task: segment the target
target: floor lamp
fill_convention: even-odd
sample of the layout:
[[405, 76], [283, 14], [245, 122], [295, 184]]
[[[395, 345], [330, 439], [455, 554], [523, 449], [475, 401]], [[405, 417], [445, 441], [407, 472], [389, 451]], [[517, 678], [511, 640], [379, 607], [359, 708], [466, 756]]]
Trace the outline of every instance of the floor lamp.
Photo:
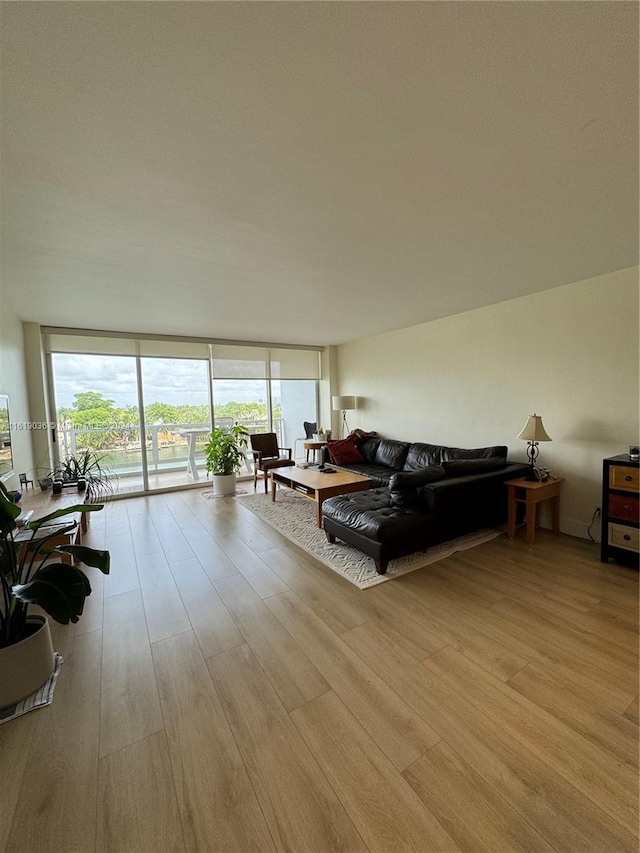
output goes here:
[[332, 396], [332, 407], [333, 411], [342, 411], [342, 433], [341, 437], [344, 438], [348, 435], [349, 430], [345, 412], [356, 409], [356, 396]]

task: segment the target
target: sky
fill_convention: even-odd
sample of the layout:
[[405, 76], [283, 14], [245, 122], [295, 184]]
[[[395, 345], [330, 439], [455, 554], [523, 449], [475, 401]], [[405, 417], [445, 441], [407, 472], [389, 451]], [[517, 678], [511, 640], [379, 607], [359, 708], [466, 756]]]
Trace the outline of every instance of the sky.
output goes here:
[[[57, 407], [72, 407], [75, 394], [85, 391], [95, 391], [112, 400], [118, 408], [137, 404], [135, 358], [127, 357], [74, 354], [70, 355], [55, 353], [53, 357], [54, 381]], [[207, 363], [203, 361], [180, 359], [142, 358], [142, 372], [145, 404], [160, 402], [176, 405], [208, 405]], [[217, 380], [215, 386], [217, 403], [222, 404], [229, 402], [263, 402], [266, 395], [264, 380]]]

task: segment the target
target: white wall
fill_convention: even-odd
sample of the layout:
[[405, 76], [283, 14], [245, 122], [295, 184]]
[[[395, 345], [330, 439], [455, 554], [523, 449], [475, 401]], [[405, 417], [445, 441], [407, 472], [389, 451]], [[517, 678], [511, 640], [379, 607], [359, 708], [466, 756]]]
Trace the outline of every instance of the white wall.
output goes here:
[[513, 460], [526, 461], [526, 443], [514, 439], [531, 413], [541, 414], [552, 443], [541, 444], [540, 462], [565, 479], [561, 509], [561, 530], [584, 538], [595, 507], [600, 505], [602, 458], [627, 451], [628, 445], [639, 440], [638, 314], [638, 267], [634, 267], [418, 326], [342, 345], [338, 349], [339, 393], [359, 396], [359, 411], [351, 413], [350, 426], [377, 430], [387, 437], [465, 447], [506, 444]]
[[[29, 414], [24, 357], [23, 329], [22, 324], [4, 295], [0, 296], [0, 393], [8, 395], [11, 422], [27, 424], [31, 419]], [[10, 489], [18, 488], [18, 472], [30, 472], [33, 468], [33, 461], [30, 432], [25, 429], [12, 429], [12, 446], [15, 475], [5, 481], [5, 485]]]

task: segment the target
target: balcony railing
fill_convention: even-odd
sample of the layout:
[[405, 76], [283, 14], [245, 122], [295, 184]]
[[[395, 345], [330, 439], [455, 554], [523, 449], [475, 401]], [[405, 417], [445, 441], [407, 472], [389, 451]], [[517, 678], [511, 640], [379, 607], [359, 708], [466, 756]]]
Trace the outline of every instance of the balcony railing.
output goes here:
[[[58, 433], [60, 456], [64, 459], [86, 449], [94, 450], [103, 458], [104, 466], [120, 477], [139, 475], [142, 469], [142, 451], [139, 426], [76, 428], [66, 423], [59, 426]], [[184, 470], [186, 476], [189, 457], [189, 442], [183, 432], [202, 430], [202, 435], [196, 435], [195, 457], [198, 467], [204, 467], [203, 449], [208, 439], [210, 427], [207, 423], [172, 423], [147, 426], [145, 446], [148, 472], [153, 474]], [[250, 433], [267, 432], [267, 420], [237, 420], [222, 418], [216, 423], [223, 428], [237, 423], [246, 427]], [[273, 428], [281, 444], [284, 430], [284, 418], [273, 420]], [[248, 471], [251, 463], [251, 452], [248, 456]]]

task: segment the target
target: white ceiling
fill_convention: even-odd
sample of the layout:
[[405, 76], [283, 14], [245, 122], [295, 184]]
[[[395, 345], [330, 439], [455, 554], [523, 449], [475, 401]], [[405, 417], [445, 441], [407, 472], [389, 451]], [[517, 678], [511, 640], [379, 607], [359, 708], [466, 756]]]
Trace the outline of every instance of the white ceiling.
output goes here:
[[124, 2], [2, 2], [2, 284], [20, 316], [43, 324], [292, 343], [332, 344], [399, 328], [638, 264], [638, 4], [634, 2]]

